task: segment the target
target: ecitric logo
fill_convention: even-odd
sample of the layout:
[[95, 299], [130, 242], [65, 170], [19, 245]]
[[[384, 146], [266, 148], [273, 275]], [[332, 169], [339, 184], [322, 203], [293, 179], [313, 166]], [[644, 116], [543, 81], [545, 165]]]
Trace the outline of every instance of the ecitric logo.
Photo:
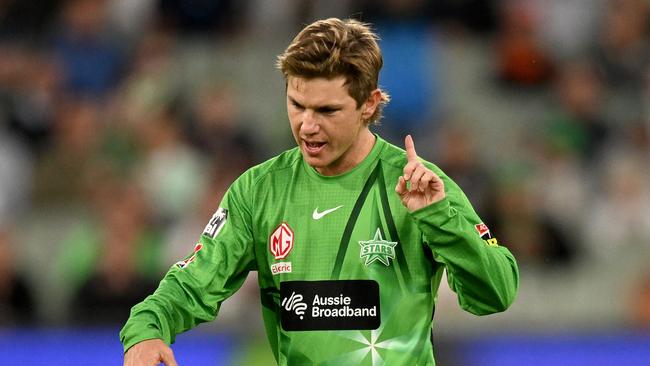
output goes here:
[[322, 281], [284, 281], [280, 283], [281, 312], [280, 316], [282, 328], [287, 331], [333, 330], [366, 330], [377, 329], [381, 323], [379, 289], [378, 283], [373, 280], [326, 280]]
[[368, 266], [377, 260], [387, 266], [390, 265], [389, 259], [395, 259], [395, 247], [398, 243], [384, 240], [381, 235], [380, 229], [378, 227], [373, 239], [366, 241], [358, 241], [361, 246], [360, 257], [365, 260], [365, 265]]
[[278, 226], [271, 235], [269, 239], [269, 250], [274, 256], [275, 260], [283, 259], [287, 257], [292, 249], [294, 244], [294, 234], [288, 224], [284, 222]]
[[292, 271], [292, 263], [290, 262], [277, 262], [279, 263], [275, 263], [270, 267], [271, 269], [272, 275], [275, 275], [283, 273], [291, 273]]

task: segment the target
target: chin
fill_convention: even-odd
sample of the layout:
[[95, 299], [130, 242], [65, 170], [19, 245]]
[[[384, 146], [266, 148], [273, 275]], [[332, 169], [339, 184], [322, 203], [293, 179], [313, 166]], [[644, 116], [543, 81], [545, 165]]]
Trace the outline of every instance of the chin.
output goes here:
[[309, 165], [314, 168], [321, 168], [327, 166], [327, 165], [322, 159], [318, 158], [310, 157], [303, 154], [303, 157], [307, 163]]
[[327, 167], [332, 163], [330, 162], [325, 160], [319, 156], [320, 157], [314, 157], [303, 153], [303, 158], [308, 165], [316, 169], [322, 169]]

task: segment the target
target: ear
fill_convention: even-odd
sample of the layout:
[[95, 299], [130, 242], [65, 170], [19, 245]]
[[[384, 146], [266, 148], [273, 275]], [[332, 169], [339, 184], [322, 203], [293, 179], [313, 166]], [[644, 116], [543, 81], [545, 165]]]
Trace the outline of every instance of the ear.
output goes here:
[[368, 98], [361, 107], [362, 107], [362, 114], [361, 116], [363, 120], [368, 120], [374, 113], [376, 109], [379, 105], [381, 101], [382, 97], [382, 92], [378, 89], [374, 89], [370, 94]]

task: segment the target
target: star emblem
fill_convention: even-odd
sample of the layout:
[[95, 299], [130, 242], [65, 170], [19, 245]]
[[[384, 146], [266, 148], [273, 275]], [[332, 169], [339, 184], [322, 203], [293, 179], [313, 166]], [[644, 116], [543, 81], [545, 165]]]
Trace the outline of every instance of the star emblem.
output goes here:
[[366, 241], [359, 241], [361, 248], [360, 255], [361, 259], [365, 258], [365, 265], [368, 266], [377, 260], [387, 266], [390, 265], [389, 259], [395, 259], [395, 252], [394, 247], [399, 243], [395, 242], [391, 242], [383, 239], [379, 228], [378, 227], [373, 239]]
[[360, 347], [359, 349], [346, 354], [346, 361], [355, 361], [355, 364], [361, 364], [370, 354], [370, 360], [372, 365], [381, 365], [385, 364], [385, 360], [383, 359], [381, 354], [392, 349], [395, 350], [405, 349], [404, 345], [398, 337], [386, 339], [382, 341], [378, 341], [383, 332], [382, 328], [376, 330], [352, 332], [341, 336], [359, 344], [354, 347]]

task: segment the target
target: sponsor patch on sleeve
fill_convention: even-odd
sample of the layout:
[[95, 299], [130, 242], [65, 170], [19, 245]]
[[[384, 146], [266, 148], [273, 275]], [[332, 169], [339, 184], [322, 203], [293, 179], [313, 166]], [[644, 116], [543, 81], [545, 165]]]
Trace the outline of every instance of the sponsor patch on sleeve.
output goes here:
[[228, 210], [223, 208], [219, 207], [217, 211], [213, 215], [204, 229], [203, 234], [204, 235], [212, 239], [216, 237], [223, 227], [226, 222], [228, 215]]
[[475, 224], [475, 228], [479, 234], [480, 238], [484, 238], [484, 236], [491, 237], [489, 228], [484, 223], [480, 223], [476, 225]]
[[493, 246], [498, 246], [498, 242], [496, 238], [493, 238], [491, 233], [489, 229], [486, 224], [482, 223], [478, 223], [480, 224], [475, 225], [475, 229], [476, 229], [479, 235], [488, 245]]
[[193, 253], [190, 257], [182, 261], [177, 262], [175, 265], [181, 269], [183, 269], [186, 267], [196, 259], [196, 255], [198, 251], [202, 249], [203, 245], [200, 243], [196, 243]]

